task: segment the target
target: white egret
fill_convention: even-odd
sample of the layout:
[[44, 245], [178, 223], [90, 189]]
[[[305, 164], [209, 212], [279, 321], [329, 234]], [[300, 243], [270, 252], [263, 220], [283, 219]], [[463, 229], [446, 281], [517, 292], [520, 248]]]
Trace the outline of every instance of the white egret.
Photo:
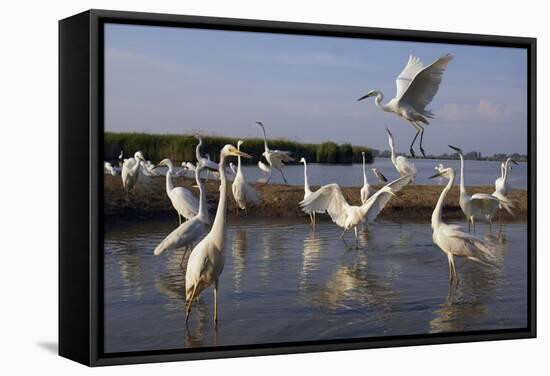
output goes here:
[[115, 176], [116, 174], [116, 172], [114, 168], [110, 162], [104, 161], [104, 173], [107, 173], [113, 175], [111, 176]]
[[433, 112], [425, 108], [430, 104], [437, 92], [442, 79], [443, 74], [448, 64], [454, 58], [450, 53], [442, 56], [428, 66], [424, 66], [419, 58], [411, 55], [406, 66], [396, 79], [396, 96], [386, 104], [382, 106], [383, 95], [381, 91], [377, 90], [373, 90], [357, 100], [360, 101], [369, 97], [374, 96], [376, 106], [383, 111], [388, 112], [392, 112], [408, 121], [416, 130], [417, 132], [410, 145], [410, 154], [415, 157], [413, 146], [420, 133], [420, 150], [423, 156], [426, 156], [422, 144], [423, 140], [424, 126], [429, 124], [428, 118], [434, 118]]
[[118, 157], [119, 168], [120, 167], [121, 169], [124, 161], [124, 154], [122, 149]]
[[384, 183], [388, 181], [386, 177], [376, 168], [372, 168], [371, 170], [376, 177], [377, 177], [379, 181]]
[[391, 160], [396, 169], [401, 176], [409, 175], [411, 174], [416, 178], [417, 171], [415, 165], [404, 156], [397, 156], [395, 150], [395, 145], [392, 133], [387, 127], [386, 131], [388, 135], [388, 140], [391, 153]]
[[257, 123], [262, 129], [264, 137], [264, 147], [265, 151], [261, 154], [265, 157], [271, 168], [269, 177], [266, 182], [267, 184], [271, 178], [271, 169], [274, 168], [278, 170], [281, 174], [285, 183], [287, 183], [286, 177], [284, 175], [283, 170], [284, 166], [284, 162], [290, 162], [295, 160], [291, 156], [291, 151], [270, 150], [268, 145], [267, 140], [265, 129], [263, 123], [258, 121]]
[[[239, 155], [238, 160], [237, 169], [234, 180], [232, 184], [232, 191], [234, 199], [236, 203], [236, 210], [238, 215], [239, 208], [246, 211], [248, 203], [255, 205], [259, 204], [260, 198], [255, 190], [245, 181], [241, 166], [241, 158]], [[243, 142], [241, 139], [237, 143], [237, 148], [240, 152], [240, 147]]]
[[200, 149], [203, 143], [202, 137], [198, 135], [194, 136], [199, 142], [199, 143], [196, 148], [196, 155], [197, 163], [203, 163], [203, 164], [207, 169], [207, 173], [206, 178], [208, 181], [209, 175], [211, 170], [217, 171], [218, 167], [218, 164], [212, 161], [211, 162], [210, 156], [209, 154], [205, 154], [205, 158], [201, 156]]
[[173, 162], [169, 159], [163, 159], [156, 167], [164, 166], [168, 167], [168, 171], [166, 173], [166, 192], [174, 208], [178, 214], [179, 223], [182, 223], [181, 216], [187, 220], [197, 215], [199, 208], [199, 200], [193, 195], [191, 191], [184, 187], [174, 187], [172, 179], [173, 167]]
[[[306, 200], [312, 193], [312, 192], [309, 185], [308, 178], [307, 167], [307, 163], [306, 159], [302, 157], [299, 162], [304, 164], [304, 200]], [[309, 213], [311, 224], [311, 225], [315, 225], [316, 223], [316, 211], [313, 211]], [[324, 211], [319, 211], [317, 212], [321, 213]]]
[[221, 274], [224, 266], [225, 256], [224, 247], [226, 235], [227, 184], [225, 173], [225, 159], [229, 156], [241, 156], [249, 159], [252, 156], [240, 151], [230, 144], [224, 146], [220, 153], [219, 173], [220, 177], [219, 200], [217, 211], [211, 230], [195, 247], [192, 251], [188, 260], [185, 278], [186, 298], [188, 302], [186, 313], [186, 324], [189, 318], [193, 301], [200, 295], [203, 290], [213, 284], [214, 286], [214, 322], [217, 323], [217, 299], [219, 280]]
[[445, 168], [443, 164], [441, 163], [440, 163], [433, 168], [438, 172], [440, 172]]
[[200, 172], [203, 167], [200, 162], [195, 172], [195, 178], [199, 191], [199, 208], [197, 214], [189, 220], [181, 224], [157, 245], [154, 251], [154, 255], [158, 256], [164, 252], [167, 251], [183, 248], [185, 249], [181, 259], [180, 266], [182, 265], [187, 251], [192, 248], [193, 244], [206, 232], [208, 223], [210, 223], [206, 199], [206, 191], [200, 178]]
[[461, 162], [460, 194], [459, 203], [462, 210], [465, 215], [468, 222], [468, 227], [470, 231], [470, 225], [472, 225], [475, 233], [475, 221], [486, 221], [490, 224], [495, 213], [499, 206], [499, 199], [490, 194], [481, 193], [477, 193], [471, 196], [467, 192], [465, 186], [464, 169], [465, 165], [462, 150], [459, 148], [449, 145], [449, 147], [458, 152]]
[[363, 180], [364, 184], [360, 191], [361, 201], [364, 204], [371, 195], [375, 193], [374, 188], [371, 187], [368, 182], [366, 167], [365, 152], [362, 152], [362, 160]]
[[442, 209], [446, 196], [453, 186], [455, 178], [455, 173], [453, 168], [445, 168], [440, 172], [432, 176], [431, 178], [442, 176], [450, 180], [441, 193], [435, 208], [432, 214], [431, 223], [433, 231], [432, 238], [434, 242], [448, 257], [449, 279], [451, 286], [453, 279], [453, 271], [454, 273], [456, 286], [458, 286], [459, 280], [454, 261], [454, 256], [464, 257], [485, 264], [493, 265], [495, 260], [495, 255], [496, 247], [491, 243], [480, 239], [470, 234], [463, 232], [460, 226], [456, 225], [447, 224], [442, 221]]
[[518, 166], [518, 163], [510, 157], [508, 158], [507, 158], [505, 163], [501, 163], [501, 177], [495, 180], [495, 191], [497, 191], [501, 194], [505, 196], [507, 195], [510, 189], [510, 187], [507, 181], [508, 175], [508, 171], [512, 169], [509, 166], [510, 161], [511, 162]]
[[333, 221], [344, 230], [340, 238], [344, 239], [345, 232], [350, 229], [354, 228], [357, 249], [358, 242], [357, 225], [374, 221], [392, 197], [412, 180], [412, 176], [404, 176], [393, 181], [383, 187], [368, 199], [365, 203], [360, 206], [354, 206], [349, 204], [346, 200], [338, 184], [329, 184], [323, 186], [307, 198], [300, 202], [303, 211], [309, 214], [314, 211], [327, 211]]
[[237, 171], [233, 162], [230, 162], [229, 165], [231, 171], [233, 175], [236, 175], [237, 173]]
[[134, 155], [134, 157], [124, 160], [122, 168], [121, 175], [123, 186], [126, 192], [129, 193], [133, 189], [137, 182], [140, 174], [140, 162], [145, 161], [145, 159], [141, 151], [137, 151]]

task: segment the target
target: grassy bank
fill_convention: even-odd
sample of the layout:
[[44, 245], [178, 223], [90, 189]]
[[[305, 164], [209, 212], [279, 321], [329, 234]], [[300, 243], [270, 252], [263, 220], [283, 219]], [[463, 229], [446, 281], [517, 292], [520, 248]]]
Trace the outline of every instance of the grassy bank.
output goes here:
[[[106, 132], [104, 138], [104, 160], [115, 160], [122, 149], [126, 157], [131, 156], [136, 150], [141, 150], [147, 159], [157, 162], [165, 158], [169, 158], [175, 161], [194, 161], [197, 141], [193, 135], [160, 135], [141, 133], [118, 133]], [[331, 142], [327, 142], [319, 144], [309, 144], [280, 139], [269, 139], [270, 149], [290, 150], [297, 164], [301, 156], [305, 157], [309, 162], [324, 163], [349, 163], [362, 161], [362, 152], [366, 153], [367, 162], [372, 163], [373, 159], [372, 152], [369, 148], [347, 144], [338, 144]], [[229, 137], [203, 136], [202, 154], [209, 154], [212, 159], [218, 160], [219, 152], [224, 145], [229, 143], [236, 146], [238, 139]], [[244, 139], [243, 150], [255, 157], [247, 163], [257, 163], [264, 150], [263, 139], [258, 138]]]
[[[105, 175], [105, 208], [104, 212], [107, 220], [114, 221], [128, 219], [150, 219], [162, 217], [172, 217], [176, 220], [176, 213], [166, 195], [165, 188], [165, 177], [154, 177], [149, 190], [137, 189], [128, 196], [123, 191], [120, 176]], [[380, 220], [389, 219], [403, 221], [429, 221], [433, 209], [442, 190], [441, 186], [410, 185], [406, 187], [398, 194], [398, 198], [393, 198], [379, 216]], [[257, 183], [252, 183], [262, 198], [261, 205], [249, 209], [247, 216], [252, 217], [272, 217], [301, 218], [306, 216], [300, 209], [297, 203], [303, 199], [303, 186], [279, 185], [268, 185]], [[527, 217], [527, 192], [523, 190], [514, 190], [508, 195], [516, 204], [516, 216], [512, 217], [507, 213], [503, 213], [502, 219], [506, 221], [525, 221]], [[454, 187], [448, 195], [444, 211], [444, 217], [448, 219], [463, 219], [463, 214], [458, 204], [459, 194], [459, 187]], [[219, 194], [219, 181], [209, 180], [206, 184], [208, 202], [213, 215], [216, 210]], [[358, 205], [360, 201], [359, 187], [344, 187], [343, 191], [349, 203]], [[187, 178], [178, 177], [174, 179], [174, 183], [189, 188], [196, 194], [198, 189], [190, 187], [194, 181]], [[492, 192], [495, 188], [488, 186], [468, 187], [468, 193], [473, 194], [479, 192]], [[230, 192], [229, 197], [228, 212], [229, 216], [235, 216], [235, 204]], [[320, 217], [329, 218], [325, 214]], [[312, 187], [313, 191], [319, 187]]]

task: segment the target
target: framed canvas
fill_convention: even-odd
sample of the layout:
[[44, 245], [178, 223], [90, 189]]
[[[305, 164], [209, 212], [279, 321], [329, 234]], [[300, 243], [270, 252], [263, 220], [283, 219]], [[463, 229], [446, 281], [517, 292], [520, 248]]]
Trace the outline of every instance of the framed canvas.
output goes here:
[[59, 21], [59, 242], [59, 354], [89, 366], [525, 338], [536, 337], [536, 107], [536, 39], [525, 38], [96, 10], [91, 10]]

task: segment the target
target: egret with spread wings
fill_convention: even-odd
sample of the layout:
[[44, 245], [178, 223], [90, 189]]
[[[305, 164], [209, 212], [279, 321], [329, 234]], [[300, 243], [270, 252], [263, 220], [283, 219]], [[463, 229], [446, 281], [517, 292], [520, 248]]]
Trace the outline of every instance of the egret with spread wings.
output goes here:
[[350, 229], [354, 228], [357, 249], [358, 243], [357, 225], [364, 223], [368, 224], [374, 221], [392, 197], [412, 180], [412, 176], [404, 176], [391, 182], [383, 187], [368, 199], [365, 203], [360, 206], [350, 205], [346, 200], [340, 187], [336, 183], [325, 185], [299, 203], [303, 211], [308, 214], [314, 211], [327, 211], [333, 221], [340, 227], [344, 229], [340, 238], [344, 239], [345, 232]]
[[290, 162], [295, 160], [291, 156], [291, 151], [271, 150], [268, 145], [265, 129], [263, 123], [259, 121], [255, 123], [260, 126], [262, 129], [264, 137], [264, 147], [265, 151], [261, 154], [265, 157], [271, 168], [269, 177], [266, 182], [266, 185], [271, 178], [271, 169], [274, 168], [278, 170], [281, 174], [286, 185], [287, 182], [286, 178], [284, 175], [283, 170], [284, 166], [284, 162]]
[[423, 156], [426, 156], [422, 145], [423, 141], [424, 125], [429, 125], [429, 119], [434, 117], [433, 111], [425, 109], [432, 101], [438, 90], [442, 80], [443, 74], [449, 63], [454, 57], [450, 53], [442, 56], [428, 66], [424, 66], [419, 58], [411, 55], [406, 66], [396, 79], [396, 96], [386, 104], [381, 103], [384, 97], [381, 91], [377, 90], [372, 90], [362, 97], [358, 99], [359, 101], [374, 96], [376, 106], [386, 112], [392, 112], [408, 121], [417, 131], [410, 145], [410, 154], [415, 157], [413, 146], [419, 134], [420, 136], [420, 150]]

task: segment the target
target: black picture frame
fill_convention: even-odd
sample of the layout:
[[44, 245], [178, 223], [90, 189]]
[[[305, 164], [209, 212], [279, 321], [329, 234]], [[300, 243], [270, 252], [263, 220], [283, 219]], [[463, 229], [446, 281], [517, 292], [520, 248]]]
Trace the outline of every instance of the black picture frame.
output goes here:
[[[536, 39], [532, 38], [451, 33], [282, 22], [98, 10], [90, 10], [59, 21], [59, 355], [90, 366], [265, 355], [436, 344], [526, 338], [536, 338]], [[102, 270], [103, 240], [102, 164], [103, 148], [103, 26], [105, 22], [278, 33], [425, 42], [526, 48], [528, 61], [528, 306], [528, 326], [523, 329], [385, 337], [375, 338], [243, 346], [232, 346], [179, 350], [105, 354], [102, 348], [103, 320]]]

